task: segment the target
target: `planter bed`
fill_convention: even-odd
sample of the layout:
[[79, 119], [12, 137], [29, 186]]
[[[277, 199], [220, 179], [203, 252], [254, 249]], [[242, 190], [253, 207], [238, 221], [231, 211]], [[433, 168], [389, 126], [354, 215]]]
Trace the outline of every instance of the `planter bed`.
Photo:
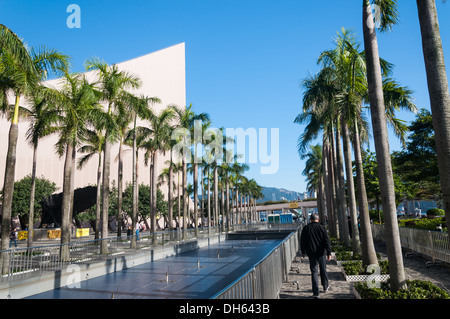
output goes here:
[[374, 283], [379, 282], [386, 282], [389, 278], [387, 261], [380, 262], [379, 267], [380, 265], [380, 273], [375, 274], [365, 273], [362, 267], [362, 261], [356, 260], [352, 260], [350, 261], [341, 261], [340, 265], [342, 273], [346, 281], [353, 282], [370, 282]]
[[416, 280], [407, 280], [408, 289], [391, 292], [389, 289], [389, 282], [382, 283], [379, 288], [368, 288], [366, 283], [354, 283], [352, 289], [353, 293], [357, 299], [428, 299], [450, 299], [450, 294], [441, 288], [428, 281]]

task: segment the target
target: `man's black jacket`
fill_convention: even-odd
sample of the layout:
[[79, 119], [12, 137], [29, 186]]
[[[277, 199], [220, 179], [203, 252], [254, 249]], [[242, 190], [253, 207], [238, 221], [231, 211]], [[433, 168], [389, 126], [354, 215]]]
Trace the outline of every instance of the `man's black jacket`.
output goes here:
[[317, 222], [312, 222], [304, 227], [301, 234], [300, 246], [302, 254], [306, 254], [310, 256], [320, 257], [326, 254], [327, 256], [331, 255], [331, 250], [330, 241], [325, 227]]

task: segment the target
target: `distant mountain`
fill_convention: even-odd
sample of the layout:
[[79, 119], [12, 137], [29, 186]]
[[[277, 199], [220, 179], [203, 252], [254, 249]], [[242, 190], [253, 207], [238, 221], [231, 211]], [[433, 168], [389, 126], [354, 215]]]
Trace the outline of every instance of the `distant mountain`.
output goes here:
[[288, 200], [286, 201], [299, 200], [297, 199], [302, 200], [310, 197], [308, 193], [306, 192], [302, 193], [281, 188], [267, 187], [263, 186], [262, 193], [264, 196], [264, 198], [257, 201], [258, 202], [275, 201]]
[[[258, 203], [270, 201], [280, 201], [285, 200], [289, 201], [298, 200], [303, 200], [308, 198], [315, 197], [315, 195], [311, 196], [311, 194], [307, 192], [302, 193], [281, 188], [268, 187], [262, 186], [262, 193], [264, 197], [262, 199], [258, 199], [257, 202]], [[201, 200], [201, 194], [199, 194], [199, 200]], [[193, 201], [193, 196], [191, 196], [191, 197]]]

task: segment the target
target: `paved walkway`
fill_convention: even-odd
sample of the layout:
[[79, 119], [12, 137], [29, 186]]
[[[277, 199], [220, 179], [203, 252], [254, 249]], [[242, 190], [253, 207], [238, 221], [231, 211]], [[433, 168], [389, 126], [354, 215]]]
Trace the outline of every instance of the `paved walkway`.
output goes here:
[[[309, 267], [309, 262], [308, 258], [296, 257], [292, 264], [288, 279], [283, 285], [280, 291], [279, 299], [312, 299], [311, 277]], [[426, 265], [427, 260], [419, 256], [404, 257], [404, 266], [407, 278], [411, 280], [417, 279], [429, 281], [450, 292], [450, 268], [442, 265], [432, 265], [428, 267]], [[324, 293], [321, 291], [319, 299], [356, 299], [352, 291], [353, 284], [345, 280], [340, 267], [333, 260], [327, 263], [327, 268], [330, 284], [330, 288], [328, 292]], [[376, 249], [381, 255], [381, 259], [386, 259], [386, 248], [384, 244], [380, 243], [376, 243]]]
[[[307, 257], [306, 258], [296, 257], [292, 263], [290, 272], [288, 276], [288, 281], [284, 283], [280, 291], [279, 296], [280, 299], [313, 299], [310, 270], [309, 267], [309, 261]], [[352, 291], [352, 283], [345, 281], [341, 271], [341, 267], [337, 265], [335, 261], [333, 261], [327, 262], [327, 269], [330, 285], [330, 289], [325, 293], [322, 292], [322, 288], [319, 284], [320, 290], [320, 299], [356, 299]]]
[[[426, 262], [431, 260], [429, 260], [417, 255], [414, 256], [404, 257], [403, 260], [407, 279], [414, 280], [416, 279], [421, 280], [429, 281], [435, 284], [450, 293], [450, 265], [438, 264], [427, 267]], [[377, 242], [375, 246], [377, 251], [380, 252], [383, 258], [387, 258], [386, 251], [386, 247], [384, 244]], [[404, 256], [409, 251], [404, 251]]]

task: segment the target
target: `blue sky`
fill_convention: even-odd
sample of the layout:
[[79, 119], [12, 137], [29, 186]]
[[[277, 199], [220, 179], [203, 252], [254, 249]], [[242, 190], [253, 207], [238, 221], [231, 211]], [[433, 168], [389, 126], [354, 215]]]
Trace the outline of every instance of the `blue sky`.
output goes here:
[[[72, 57], [73, 71], [83, 71], [83, 61], [95, 55], [110, 63], [117, 63], [182, 42], [186, 42], [186, 64], [187, 104], [193, 104], [195, 111], [209, 113], [216, 127], [235, 128], [279, 128], [279, 168], [277, 174], [260, 174], [260, 164], [252, 165], [246, 176], [253, 178], [261, 185], [303, 192], [307, 187], [301, 172], [305, 166], [297, 154], [296, 144], [303, 127], [292, 122], [300, 111], [302, 95], [300, 83], [308, 75], [317, 72], [316, 60], [321, 51], [333, 48], [332, 39], [342, 27], [352, 29], [362, 45], [362, 1], [352, 0], [331, 1], [281, 0], [144, 0], [122, 1], [102, 0], [38, 1], [28, 0], [12, 1], [0, 0], [0, 21], [14, 31], [31, 46], [43, 45], [60, 50]], [[399, 2], [400, 22], [391, 32], [379, 34], [380, 55], [395, 65], [394, 76], [401, 84], [413, 90], [417, 107], [429, 109], [429, 103], [417, 10], [414, 0], [403, 0]], [[450, 5], [437, 1], [441, 32], [446, 60], [450, 62]], [[67, 28], [67, 6], [73, 3], [81, 7], [81, 29]], [[398, 116], [409, 122], [414, 119], [414, 114], [401, 112]], [[401, 147], [396, 138], [391, 136], [391, 151]]]

